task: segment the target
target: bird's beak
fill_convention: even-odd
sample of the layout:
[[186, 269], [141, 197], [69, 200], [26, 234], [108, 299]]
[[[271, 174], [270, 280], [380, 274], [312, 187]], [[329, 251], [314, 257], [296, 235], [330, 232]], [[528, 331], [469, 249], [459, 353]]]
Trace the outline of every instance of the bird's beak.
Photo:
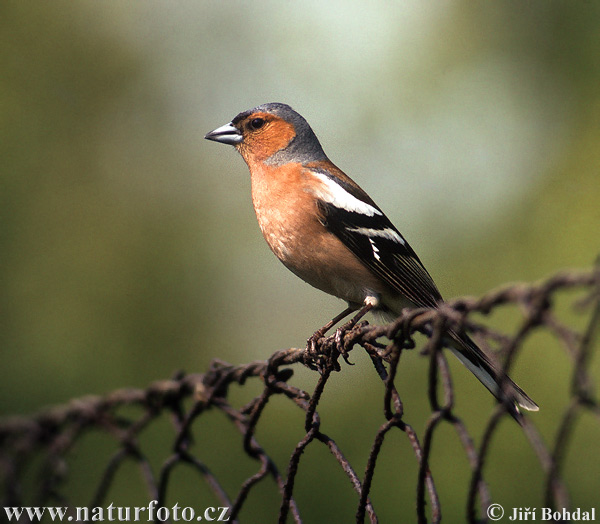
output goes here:
[[240, 131], [230, 123], [229, 123], [212, 131], [205, 135], [205, 139], [211, 140], [222, 143], [230, 145], [235, 145], [240, 143], [243, 139], [243, 137]]

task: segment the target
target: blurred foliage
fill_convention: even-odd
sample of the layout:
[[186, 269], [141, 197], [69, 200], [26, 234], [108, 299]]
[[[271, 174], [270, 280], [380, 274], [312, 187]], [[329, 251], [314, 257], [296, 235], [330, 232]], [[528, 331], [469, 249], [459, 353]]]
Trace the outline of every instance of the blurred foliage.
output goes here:
[[[277, 349], [297, 345], [341, 307], [339, 301], [319, 294], [286, 273], [263, 245], [251, 212], [246, 167], [232, 150], [200, 141], [203, 134], [232, 118], [237, 112], [267, 101], [288, 101], [309, 119], [333, 160], [366, 187], [413, 243], [446, 295], [478, 294], [507, 281], [538, 279], [560, 268], [590, 265], [599, 251], [600, 197], [600, 58], [599, 5], [594, 2], [448, 2], [442, 5], [337, 2], [282, 6], [279, 2], [99, 2], [3, 2], [0, 8], [0, 280], [1, 413], [22, 413], [88, 393], [99, 393], [130, 384], [140, 386], [181, 369], [200, 371], [215, 357], [238, 363], [265, 357]], [[322, 414], [345, 453], [361, 472], [370, 439], [380, 421], [380, 384], [364, 373], [365, 361], [337, 376], [338, 394]], [[501, 503], [528, 506], [542, 493], [535, 462], [518, 431], [507, 421], [497, 442], [497, 463], [488, 465], [493, 491]], [[538, 418], [544, 434], [554, 434], [552, 409], [564, 407], [568, 367], [560, 351], [533, 344], [516, 365], [515, 377], [543, 406]], [[306, 515], [308, 523], [332, 519], [349, 509], [345, 480], [322, 466], [322, 491], [308, 478], [300, 478], [305, 505], [322, 493]], [[427, 417], [425, 392], [426, 362], [414, 354], [402, 360], [404, 384], [412, 422], [418, 430]], [[467, 423], [476, 429], [492, 402], [473, 379], [453, 364], [459, 384]], [[405, 485], [378, 480], [375, 502], [391, 501], [383, 523], [413, 510], [413, 484], [409, 474]], [[598, 468], [597, 428], [577, 434], [577, 447], [587, 452], [574, 456], [567, 480], [583, 479], [580, 468]], [[440, 488], [448, 521], [463, 513], [463, 478], [449, 472]], [[286, 457], [294, 438], [295, 414], [277, 411], [275, 416], [289, 418], [290, 435], [264, 434], [264, 440]], [[390, 479], [398, 468], [417, 471], [409, 449], [389, 449]], [[434, 467], [455, 473], [453, 442], [451, 436], [434, 455]], [[575, 505], [593, 504], [597, 496], [581, 480], [572, 493]], [[530, 470], [530, 490], [516, 492], [510, 481], [515, 470]], [[330, 483], [344, 484], [336, 507], [326, 507]], [[308, 456], [305, 470], [327, 463], [328, 457]], [[203, 429], [207, 448], [219, 425]], [[263, 519], [276, 498], [275, 490], [266, 496]], [[365, 435], [343, 435], [356, 425], [364, 425]], [[228, 471], [226, 452], [215, 454]], [[308, 371], [296, 380], [314, 383]], [[190, 489], [183, 472], [180, 489]], [[158, 430], [153, 441], [157, 447], [163, 438]]]
[[[84, 5], [45, 6], [39, 2], [35, 9], [20, 4], [5, 5], [1, 23], [4, 43], [1, 52], [3, 76], [0, 95], [3, 107], [1, 123], [2, 171], [2, 295], [3, 327], [1, 335], [6, 387], [16, 393], [26, 383], [39, 402], [66, 398], [76, 391], [102, 391], [129, 381], [143, 381], [164, 371], [170, 347], [187, 352], [196, 346], [209, 318], [202, 314], [213, 294], [201, 243], [190, 228], [192, 223], [202, 223], [205, 194], [196, 193], [194, 206], [178, 202], [172, 188], [184, 185], [191, 171], [170, 142], [163, 127], [166, 118], [164, 98], [154, 84], [143, 57], [113, 37], [103, 35], [101, 18], [97, 27]], [[15, 410], [23, 399], [20, 394], [2, 397], [4, 410]], [[167, 366], [167, 374], [178, 364]]]

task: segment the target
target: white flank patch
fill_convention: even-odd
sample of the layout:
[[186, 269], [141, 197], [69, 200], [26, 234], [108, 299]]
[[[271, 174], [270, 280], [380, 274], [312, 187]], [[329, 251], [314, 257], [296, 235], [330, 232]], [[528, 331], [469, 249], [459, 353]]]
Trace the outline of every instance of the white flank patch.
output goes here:
[[360, 227], [356, 228], [347, 228], [348, 231], [358, 233], [370, 237], [371, 244], [373, 245], [371, 238], [378, 237], [385, 238], [404, 245], [405, 241], [397, 232], [390, 228], [379, 229]]
[[368, 295], [364, 300], [364, 304], [369, 306], [376, 307], [378, 306], [380, 301], [379, 300], [376, 296], [374, 296]]
[[382, 215], [382, 213], [374, 207], [358, 199], [349, 193], [342, 187], [325, 175], [315, 171], [311, 171], [326, 187], [321, 187], [316, 190], [316, 195], [324, 201], [333, 205], [341, 209], [362, 214], [367, 216]]

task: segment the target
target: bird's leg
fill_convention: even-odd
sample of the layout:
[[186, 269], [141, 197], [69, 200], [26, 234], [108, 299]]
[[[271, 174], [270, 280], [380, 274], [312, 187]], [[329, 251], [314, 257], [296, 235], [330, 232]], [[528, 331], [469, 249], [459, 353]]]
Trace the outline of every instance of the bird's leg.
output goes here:
[[315, 343], [330, 329], [336, 324], [340, 321], [346, 317], [356, 309], [353, 307], [348, 307], [332, 319], [326, 324], [315, 332], [309, 339], [308, 342], [312, 349], [314, 349]]
[[319, 339], [323, 337], [324, 334], [336, 324], [343, 319], [349, 315], [355, 308], [349, 306], [343, 311], [318, 330], [308, 339], [307, 344], [307, 348], [310, 353], [315, 356], [317, 355], [317, 343]]
[[367, 303], [362, 307], [354, 317], [343, 326], [339, 329], [349, 329], [355, 326], [360, 319], [367, 314], [370, 310], [374, 308], [376, 304], [371, 303]]
[[347, 323], [337, 329], [335, 335], [336, 345], [346, 363], [352, 365], [348, 357], [348, 352], [346, 351], [342, 342], [342, 337], [345, 332], [353, 328], [357, 324], [360, 319], [366, 315], [369, 311], [375, 307], [376, 303], [371, 301], [366, 301], [365, 305], [359, 310], [357, 314], [352, 317]]

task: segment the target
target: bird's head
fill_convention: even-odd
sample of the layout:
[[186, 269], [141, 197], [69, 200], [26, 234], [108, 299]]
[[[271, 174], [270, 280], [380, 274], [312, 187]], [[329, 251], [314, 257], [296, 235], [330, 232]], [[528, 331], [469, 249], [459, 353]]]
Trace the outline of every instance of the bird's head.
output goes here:
[[255, 162], [262, 162], [273, 165], [279, 165], [291, 162], [307, 163], [327, 159], [316, 136], [306, 120], [289, 106], [281, 103], [268, 103], [240, 113], [230, 122], [208, 133], [206, 139], [234, 146], [249, 165]]

